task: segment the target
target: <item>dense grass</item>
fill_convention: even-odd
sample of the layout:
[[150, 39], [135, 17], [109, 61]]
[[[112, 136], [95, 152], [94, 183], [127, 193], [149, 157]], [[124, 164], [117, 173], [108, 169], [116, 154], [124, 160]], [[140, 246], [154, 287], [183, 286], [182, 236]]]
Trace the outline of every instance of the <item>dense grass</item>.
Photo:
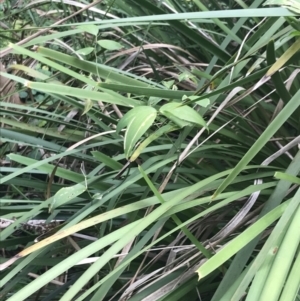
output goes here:
[[270, 6], [262, 1], [248, 2], [123, 0], [86, 2], [60, 1], [21, 2], [5, 1], [0, 4], [1, 48], [1, 146], [1, 289], [0, 300], [63, 300], [131, 300], [198, 300], [221, 301], [231, 300], [290, 301], [299, 299], [300, 156], [299, 25], [298, 6]]

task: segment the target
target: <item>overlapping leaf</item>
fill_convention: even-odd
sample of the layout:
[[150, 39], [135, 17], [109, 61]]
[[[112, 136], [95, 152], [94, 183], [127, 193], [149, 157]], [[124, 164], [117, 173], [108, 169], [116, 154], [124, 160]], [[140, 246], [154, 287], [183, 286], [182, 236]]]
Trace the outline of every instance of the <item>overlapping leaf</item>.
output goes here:
[[153, 108], [149, 106], [138, 106], [125, 114], [118, 124], [117, 129], [118, 132], [126, 127], [126, 131], [124, 139], [124, 149], [126, 158], [129, 158], [131, 152], [134, 148], [136, 144], [139, 140], [146, 132], [150, 128], [154, 121], [157, 115], [157, 111]]

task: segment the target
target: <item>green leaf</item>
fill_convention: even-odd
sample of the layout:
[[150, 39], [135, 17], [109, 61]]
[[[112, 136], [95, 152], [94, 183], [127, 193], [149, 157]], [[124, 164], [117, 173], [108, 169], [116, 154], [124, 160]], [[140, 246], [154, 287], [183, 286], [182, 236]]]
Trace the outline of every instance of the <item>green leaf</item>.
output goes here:
[[179, 119], [185, 121], [200, 125], [201, 126], [207, 127], [206, 123], [200, 114], [190, 107], [185, 105], [182, 106], [180, 103], [172, 102], [162, 106], [160, 109], [160, 112], [169, 118], [170, 114]]
[[167, 111], [164, 111], [162, 114], [165, 116], [174, 123], [174, 124], [180, 128], [182, 128], [188, 126], [192, 126], [192, 123], [187, 122], [175, 116], [171, 113]]
[[133, 149], [136, 143], [149, 128], [153, 123], [157, 115], [157, 111], [153, 108], [148, 106], [140, 106], [131, 110], [123, 116], [123, 117], [119, 122], [117, 126], [117, 132], [126, 127], [127, 128], [124, 139], [124, 149], [126, 158], [128, 158], [130, 153]]
[[90, 91], [79, 88], [75, 88], [67, 86], [62, 85], [52, 84], [33, 82], [26, 82], [26, 86], [32, 89], [39, 90], [47, 93], [53, 93], [61, 95], [68, 95], [80, 98], [85, 98], [83, 99], [89, 98], [96, 101], [101, 100], [101, 101], [119, 105], [128, 106], [134, 106], [138, 104], [135, 100], [127, 98], [117, 94], [115, 95], [110, 95], [106, 93], [95, 91]]
[[[282, 236], [282, 232], [285, 234], [282, 242], [279, 246], [279, 248], [275, 247], [276, 252], [276, 256], [265, 281], [262, 291], [260, 295], [260, 300], [277, 301], [281, 295], [282, 289], [287, 283], [287, 276], [289, 275], [295, 256], [299, 253], [300, 233], [300, 209], [299, 204], [297, 209], [291, 218], [287, 229], [285, 229], [280, 233]], [[294, 300], [295, 294], [293, 294], [290, 298], [282, 300]], [[298, 278], [298, 286], [299, 284], [299, 275]]]
[[125, 134], [124, 141], [124, 149], [126, 158], [128, 158], [135, 145], [137, 142], [142, 136], [150, 127], [153, 123], [156, 117], [157, 113], [155, 109], [147, 106], [147, 110], [146, 110], [135, 117], [128, 126]]
[[171, 81], [163, 81], [162, 83], [166, 88], [171, 89], [172, 89], [173, 84], [174, 86], [175, 81], [173, 80], [169, 80]]
[[148, 101], [148, 105], [150, 105], [150, 106], [158, 104], [162, 99], [163, 98], [157, 97], [149, 97]]
[[80, 183], [70, 187], [66, 187], [62, 188], [54, 195], [52, 203], [51, 203], [49, 208], [49, 212], [53, 212], [53, 210], [65, 204], [76, 197], [81, 194], [86, 190], [86, 186]]
[[279, 301], [292, 300], [293, 300], [297, 293], [299, 288], [299, 280], [300, 260], [300, 253], [297, 254], [296, 259], [292, 268], [288, 276], [288, 278], [285, 285], [281, 295]]
[[178, 130], [178, 128], [174, 126], [170, 123], [167, 124], [161, 127], [153, 133], [148, 137], [141, 143], [139, 145], [135, 150], [130, 159], [131, 162], [135, 161], [141, 153], [148, 145], [159, 137], [167, 133], [171, 132], [175, 130]]
[[120, 170], [123, 166], [122, 164], [118, 162], [106, 155], [100, 152], [96, 151], [93, 151], [91, 152], [93, 156], [94, 157], [98, 160], [103, 163], [107, 166], [114, 170]]
[[[50, 77], [38, 71], [23, 65], [19, 65], [17, 64], [15, 65], [11, 65], [10, 68], [12, 69], [21, 70], [25, 72], [32, 77], [43, 80], [47, 80]], [[37, 66], [36, 69], [38, 69]]]
[[205, 108], [209, 106], [210, 102], [211, 101], [207, 98], [194, 102], [197, 104], [202, 107], [206, 107]]
[[86, 25], [84, 25], [78, 26], [78, 28], [95, 36], [97, 36], [99, 30], [97, 26], [90, 24]]
[[203, 264], [197, 271], [199, 278], [199, 280], [204, 277], [211, 273], [211, 272], [219, 267], [240, 250], [259, 234], [263, 231], [283, 214], [286, 209], [290, 203], [290, 201], [287, 201], [274, 209], [256, 222], [248, 228], [241, 234], [235, 238], [223, 248], [215, 255]]
[[179, 74], [178, 78], [179, 82], [184, 81], [182, 80], [186, 80], [190, 78], [190, 74], [188, 72], [184, 72], [180, 74]]
[[[127, 85], [132, 85], [135, 87], [148, 87], [150, 82], [152, 86], [153, 83], [144, 79], [144, 77], [142, 80], [133, 78], [127, 73], [103, 64], [95, 63], [80, 59], [48, 48], [40, 47], [36, 50], [35, 56], [38, 52], [39, 53], [50, 58], [52, 61], [54, 60], [62, 63], [96, 75], [99, 76], [105, 80], [110, 80], [119, 83], [123, 87], [127, 87]], [[112, 88], [112, 90], [116, 91], [116, 88]], [[72, 68], [68, 68], [68, 70]]]
[[291, 36], [295, 37], [299, 37], [300, 35], [300, 31], [295, 31], [291, 33]]
[[298, 39], [278, 58], [278, 59], [270, 68], [267, 72], [266, 74], [266, 78], [268, 76], [271, 76], [285, 65], [300, 49], [300, 39]]
[[119, 50], [123, 48], [123, 45], [115, 41], [104, 39], [102, 40], [98, 40], [97, 43], [103, 48], [109, 50]]
[[300, 20], [296, 19], [298, 18], [292, 17], [287, 17], [285, 18], [286, 20], [295, 30], [300, 31]]
[[88, 48], [83, 48], [77, 51], [76, 52], [80, 55], [87, 55], [94, 51], [94, 47], [86, 47]]
[[253, 263], [247, 272], [245, 276], [239, 285], [231, 299], [232, 301], [236, 301], [240, 300], [246, 289], [252, 280], [257, 271], [262, 265], [264, 263], [267, 256], [270, 251], [274, 246], [279, 236], [285, 229], [290, 222], [295, 212], [299, 206], [300, 194], [300, 189], [298, 189], [296, 193], [291, 200], [289, 200], [281, 205], [280, 205], [264, 216], [268, 216], [271, 212], [275, 212], [276, 209], [280, 208], [287, 203], [289, 204], [282, 213], [281, 217], [273, 229], [270, 235], [260, 251], [256, 256]]
[[[184, 95], [192, 95], [196, 92], [191, 91], [177, 90], [173, 90], [157, 88], [147, 88], [139, 86], [134, 86], [127, 84], [120, 84], [110, 83], [104, 82], [106, 83], [99, 83], [99, 86], [104, 88], [107, 89], [124, 93], [130, 93], [136, 95], [142, 95], [149, 96], [152, 100], [152, 97], [157, 99], [154, 99], [154, 105], [158, 99], [176, 99], [181, 100]], [[152, 101], [151, 102], [149, 98], [149, 103], [153, 102]], [[199, 95], [198, 98], [200, 98]]]
[[199, 96], [194, 95], [192, 96], [188, 96], [184, 95], [182, 98], [182, 101], [191, 101], [191, 102], [195, 101], [195, 103], [201, 106], [206, 108], [207, 107], [209, 106], [210, 102], [210, 100], [208, 98], [202, 99], [198, 101], [196, 100], [199, 99]]
[[263, 6], [270, 5], [279, 5], [283, 7], [287, 8], [292, 11], [296, 13], [296, 14], [300, 14], [300, 1], [298, 0], [267, 0], [263, 5]]
[[276, 172], [274, 176], [277, 179], [288, 181], [295, 184], [300, 185], [300, 178], [284, 173], [280, 172]]
[[264, 145], [268, 143], [270, 138], [271, 138], [290, 117], [297, 109], [300, 105], [299, 99], [300, 95], [300, 90], [293, 96], [293, 97], [285, 106], [276, 117], [269, 125], [252, 146], [236, 166], [232, 172], [227, 177], [214, 193], [213, 198], [226, 189], [226, 188], [252, 159], [264, 146]]
[[89, 112], [90, 110], [93, 106], [94, 103], [91, 99], [87, 98], [89, 99], [85, 99], [84, 106], [84, 110], [82, 114], [83, 115]]

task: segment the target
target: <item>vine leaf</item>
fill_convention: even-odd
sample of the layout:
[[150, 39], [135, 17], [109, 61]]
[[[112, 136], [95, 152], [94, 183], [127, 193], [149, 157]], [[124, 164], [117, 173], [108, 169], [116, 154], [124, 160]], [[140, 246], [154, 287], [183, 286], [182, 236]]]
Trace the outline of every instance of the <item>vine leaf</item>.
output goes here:
[[119, 122], [117, 126], [117, 133], [119, 133], [122, 129], [126, 127], [127, 129], [125, 133], [124, 142], [124, 150], [126, 158], [128, 159], [131, 153], [139, 139], [143, 136], [153, 123], [157, 115], [157, 111], [153, 108], [148, 106], [138, 106], [127, 112]]
[[95, 36], [97, 36], [99, 30], [97, 26], [92, 24], [87, 24], [83, 25], [80, 25], [78, 28]]
[[83, 48], [76, 51], [79, 55], [87, 55], [93, 52], [94, 51], [94, 47], [85, 47], [87, 48]]
[[103, 39], [104, 40], [98, 40], [97, 43], [103, 48], [109, 50], [119, 50], [123, 48], [123, 45], [117, 42], [116, 41]]
[[160, 112], [179, 126], [181, 127], [189, 125], [196, 124], [207, 128], [207, 125], [205, 121], [201, 115], [192, 108], [186, 105], [181, 105], [183, 104], [175, 102], [171, 102], [164, 105], [160, 108]]
[[49, 212], [53, 212], [54, 209], [65, 204], [81, 194], [85, 191], [86, 191], [87, 187], [81, 183], [78, 183], [78, 184], [68, 187], [61, 188], [61, 189], [57, 191], [55, 195], [53, 196], [53, 200], [49, 208]]

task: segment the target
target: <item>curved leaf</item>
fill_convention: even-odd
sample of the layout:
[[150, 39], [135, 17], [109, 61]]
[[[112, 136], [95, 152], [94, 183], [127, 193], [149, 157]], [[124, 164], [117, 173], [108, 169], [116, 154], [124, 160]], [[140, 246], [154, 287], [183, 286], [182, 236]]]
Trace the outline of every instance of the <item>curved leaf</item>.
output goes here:
[[104, 40], [98, 40], [97, 43], [103, 48], [109, 50], [119, 50], [123, 48], [123, 45], [117, 42], [116, 41], [103, 39]]
[[117, 132], [126, 127], [128, 128], [125, 134], [124, 141], [124, 149], [126, 158], [128, 158], [130, 153], [133, 149], [136, 143], [149, 128], [153, 123], [157, 115], [157, 111], [153, 108], [148, 106], [140, 106], [131, 110], [126, 114], [123, 117], [119, 122], [117, 128]]
[[185, 105], [181, 105], [180, 103], [172, 102], [167, 104], [166, 104], [161, 107], [160, 112], [167, 117], [170, 118], [170, 114], [171, 114], [175, 117], [180, 119], [181, 120], [190, 122], [194, 124], [197, 124], [201, 126], [207, 127], [206, 123], [200, 114], [196, 112], [193, 108], [190, 107]]
[[93, 52], [94, 51], [94, 47], [85, 47], [87, 48], [83, 48], [77, 51], [76, 52], [80, 55], [87, 55]]
[[78, 184], [68, 187], [64, 187], [62, 188], [58, 191], [56, 193], [53, 197], [53, 200], [51, 204], [50, 205], [49, 212], [53, 212], [54, 209], [65, 204], [76, 197], [83, 193], [86, 189], [86, 186], [81, 183], [78, 183]]
[[84, 31], [89, 33], [95, 36], [97, 36], [99, 30], [97, 26], [92, 24], [84, 24], [86, 25], [82, 25], [78, 26], [79, 29], [84, 30]]

